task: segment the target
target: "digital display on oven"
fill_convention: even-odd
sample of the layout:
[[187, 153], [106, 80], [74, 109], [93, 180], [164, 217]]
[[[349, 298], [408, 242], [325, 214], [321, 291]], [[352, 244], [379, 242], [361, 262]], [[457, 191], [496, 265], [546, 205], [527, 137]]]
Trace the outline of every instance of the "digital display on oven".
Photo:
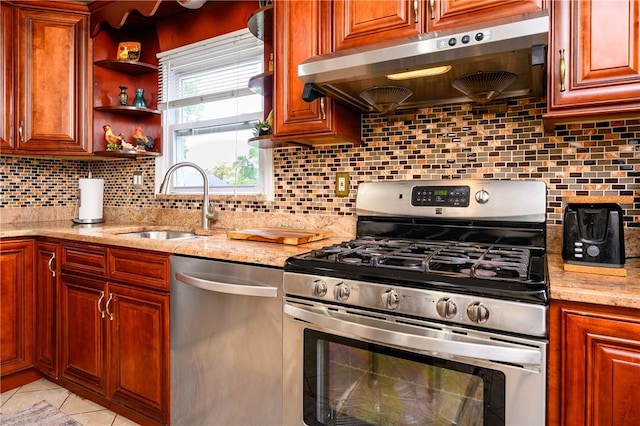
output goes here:
[[468, 207], [470, 200], [470, 187], [466, 186], [416, 186], [412, 188], [411, 206], [433, 206], [456, 207]]

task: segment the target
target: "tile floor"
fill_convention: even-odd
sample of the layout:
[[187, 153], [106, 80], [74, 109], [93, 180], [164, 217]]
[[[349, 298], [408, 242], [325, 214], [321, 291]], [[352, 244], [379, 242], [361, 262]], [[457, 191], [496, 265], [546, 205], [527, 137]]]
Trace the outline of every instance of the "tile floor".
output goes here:
[[6, 413], [23, 410], [40, 401], [45, 400], [85, 426], [136, 426], [136, 423], [101, 406], [79, 396], [45, 379], [41, 379], [31, 383], [0, 394], [0, 412]]

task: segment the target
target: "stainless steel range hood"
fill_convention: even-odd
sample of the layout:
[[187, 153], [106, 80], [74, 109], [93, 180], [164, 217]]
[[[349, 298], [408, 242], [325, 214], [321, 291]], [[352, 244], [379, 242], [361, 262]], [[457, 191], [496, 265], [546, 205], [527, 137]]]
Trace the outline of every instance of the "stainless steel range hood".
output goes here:
[[[399, 40], [353, 49], [345, 50], [312, 58], [299, 65], [298, 74], [305, 86], [303, 99], [310, 101], [319, 96], [325, 95], [364, 111], [376, 111], [359, 95], [366, 89], [378, 86], [400, 86], [410, 89], [413, 93], [407, 100], [400, 104], [399, 109], [414, 108], [438, 104], [469, 102], [470, 99], [451, 85], [456, 79], [480, 72], [485, 73], [503, 71], [515, 74], [517, 80], [504, 90], [499, 97], [509, 97], [527, 94], [540, 95], [544, 94], [545, 80], [546, 46], [548, 42], [549, 20], [547, 11], [542, 11], [487, 23], [481, 27], [461, 27], [451, 30], [433, 32]], [[452, 69], [441, 75], [394, 81], [387, 78], [387, 74], [441, 66], [450, 65]]]

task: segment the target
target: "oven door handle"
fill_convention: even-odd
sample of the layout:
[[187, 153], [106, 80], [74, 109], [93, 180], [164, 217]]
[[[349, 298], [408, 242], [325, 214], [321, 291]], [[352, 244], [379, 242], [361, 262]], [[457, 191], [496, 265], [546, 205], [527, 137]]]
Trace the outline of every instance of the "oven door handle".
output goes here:
[[181, 272], [176, 272], [175, 275], [176, 280], [188, 285], [199, 289], [221, 293], [245, 296], [268, 297], [270, 298], [277, 297], [278, 289], [277, 287], [254, 284], [230, 283], [214, 281]]
[[538, 366], [542, 365], [542, 355], [539, 350], [525, 349], [470, 342], [447, 340], [441, 338], [424, 336], [395, 330], [388, 330], [342, 319], [333, 318], [328, 309], [321, 307], [301, 308], [285, 303], [284, 308], [284, 314], [317, 326], [354, 335], [360, 338], [371, 342], [384, 344], [411, 350], [427, 351], [435, 355], [439, 353], [455, 356], [492, 361], [503, 362], [521, 365]]

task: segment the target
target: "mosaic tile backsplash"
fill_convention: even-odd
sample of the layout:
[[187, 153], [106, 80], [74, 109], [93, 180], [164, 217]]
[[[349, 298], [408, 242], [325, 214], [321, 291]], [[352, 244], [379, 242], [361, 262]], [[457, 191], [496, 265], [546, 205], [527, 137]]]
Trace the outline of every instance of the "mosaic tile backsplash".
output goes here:
[[[354, 216], [355, 194], [359, 183], [366, 181], [400, 179], [538, 179], [548, 184], [548, 224], [561, 224], [563, 197], [577, 195], [634, 196], [634, 203], [624, 204], [626, 227], [640, 227], [640, 118], [579, 123], [559, 126], [551, 135], [543, 132], [542, 115], [546, 108], [545, 99], [524, 97], [497, 101], [487, 105], [463, 104], [428, 108], [389, 115], [364, 114], [362, 124], [363, 146], [346, 145], [311, 148], [296, 146], [274, 149], [274, 172], [275, 200], [270, 202], [244, 197], [216, 198], [219, 210], [227, 212], [278, 213], [347, 216]], [[0, 160], [0, 208], [70, 206], [75, 202], [78, 177], [86, 177], [90, 169], [94, 177], [105, 178], [104, 207], [159, 207], [167, 209], [200, 209], [201, 196], [156, 199], [154, 195], [154, 160], [150, 158], [87, 162], [66, 160], [24, 158], [2, 156]], [[351, 173], [349, 197], [340, 198], [334, 195], [335, 172]], [[144, 185], [135, 188], [131, 183], [134, 172], [142, 173]]]

